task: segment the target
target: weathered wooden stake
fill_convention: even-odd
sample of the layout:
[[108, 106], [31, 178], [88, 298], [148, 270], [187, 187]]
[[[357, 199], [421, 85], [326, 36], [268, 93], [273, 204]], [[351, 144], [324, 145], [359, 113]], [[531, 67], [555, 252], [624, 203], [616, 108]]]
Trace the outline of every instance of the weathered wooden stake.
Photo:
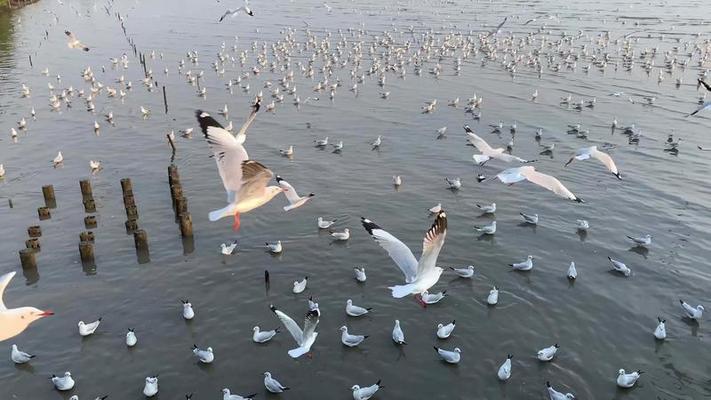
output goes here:
[[178, 183], [171, 186], [171, 195], [172, 199], [174, 208], [176, 205], [177, 200], [183, 197], [184, 197], [182, 191], [182, 186]]
[[87, 229], [97, 228], [97, 224], [96, 217], [92, 215], [88, 216], [87, 215], [84, 219], [85, 227]]
[[32, 56], [30, 55], [28, 55], [29, 59], [29, 63], [31, 68], [33, 67]]
[[41, 237], [42, 235], [41, 227], [39, 226], [31, 226], [29, 227], [28, 228], [28, 234], [30, 238], [34, 238]]
[[89, 198], [93, 199], [93, 194], [91, 184], [89, 180], [82, 180], [78, 183], [80, 183], [80, 187], [82, 195], [84, 199], [89, 199]]
[[122, 192], [123, 192], [123, 196], [131, 195], [132, 196], [133, 195], [132, 184], [130, 178], [124, 178], [119, 182], [121, 182]]
[[81, 242], [91, 242], [91, 243], [95, 242], [95, 236], [93, 232], [91, 231], [82, 231], [84, 232], [80, 232], [79, 237]]
[[51, 209], [56, 208], [56, 201], [54, 189], [52, 185], [47, 185], [42, 187], [43, 197], [44, 195], [45, 203], [46, 207], [51, 208]]
[[188, 237], [193, 235], [193, 231], [192, 220], [190, 213], [185, 212], [181, 217], [180, 215], [180, 227], [181, 235], [184, 237]]
[[167, 100], [166, 89], [165, 85], [162, 86], [164, 105], [166, 115], [168, 112], [168, 107]]
[[135, 197], [133, 195], [123, 196], [123, 200], [125, 208], [130, 207], [136, 207]]
[[180, 183], [180, 179], [178, 169], [176, 165], [172, 164], [168, 166], [168, 169], [169, 185], [178, 184]]
[[150, 261], [150, 257], [148, 243], [148, 239], [146, 231], [142, 229], [134, 231], [134, 239], [138, 261], [138, 262], [142, 264]]
[[176, 217], [180, 218], [182, 216], [188, 213], [188, 202], [186, 197], [184, 196], [175, 199], [175, 211]]
[[36, 251], [41, 251], [41, 246], [39, 240], [36, 238], [30, 238], [32, 239], [27, 239], [25, 242], [26, 248], [29, 249]]
[[39, 207], [38, 210], [38, 215], [40, 220], [44, 220], [49, 219], [51, 218], [51, 214], [49, 208], [45, 207]]
[[137, 207], [135, 206], [130, 206], [125, 208], [127, 219], [130, 220], [137, 220], [139, 219]]
[[37, 253], [32, 249], [25, 248], [19, 251], [20, 260], [23, 270], [33, 269], [37, 269], [37, 264], [35, 254]]
[[173, 141], [170, 134], [166, 134], [166, 136], [170, 145], [172, 150], [172, 154], [175, 155], [176, 149], [175, 143]]
[[95, 264], [94, 247], [94, 243], [87, 241], [81, 241], [79, 244], [79, 249], [81, 261], [84, 266], [93, 265]]
[[138, 231], [138, 224], [137, 220], [127, 220], [125, 223], [125, 227], [128, 234], [134, 233], [137, 229]]
[[92, 198], [88, 198], [83, 201], [84, 208], [86, 213], [91, 213], [96, 212], [96, 207], [95, 200]]

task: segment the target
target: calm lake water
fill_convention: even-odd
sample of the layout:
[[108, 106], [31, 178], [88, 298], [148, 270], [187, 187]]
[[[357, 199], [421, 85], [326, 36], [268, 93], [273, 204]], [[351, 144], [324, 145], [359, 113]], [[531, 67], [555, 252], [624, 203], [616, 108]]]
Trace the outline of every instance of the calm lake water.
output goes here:
[[[8, 342], [38, 356], [28, 367], [0, 362], [0, 399], [65, 399], [75, 393], [85, 400], [107, 393], [111, 399], [140, 399], [145, 376], [160, 374], [160, 399], [177, 399], [193, 391], [195, 399], [220, 398], [222, 387], [267, 398], [261, 375], [267, 370], [291, 389], [282, 399], [348, 399], [352, 384], [369, 385], [381, 378], [385, 387], [377, 399], [545, 399], [545, 381], [582, 399], [711, 399], [711, 350], [707, 315], [699, 324], [683, 319], [678, 299], [711, 307], [709, 154], [696, 148], [711, 145], [709, 116], [683, 117], [698, 106], [697, 75], [711, 64], [698, 65], [699, 54], [657, 83], [665, 52], [679, 45], [678, 60], [685, 60], [696, 44], [708, 48], [710, 7], [706, 1], [647, 2], [471, 1], [329, 1], [330, 14], [320, 0], [253, 2], [254, 18], [241, 15], [217, 24], [225, 3], [165, 0], [115, 2], [108, 16], [101, 1], [42, 1], [0, 19], [0, 161], [8, 172], [0, 184], [0, 272], [21, 271], [18, 254], [43, 202], [41, 186], [53, 183], [59, 205], [42, 225], [39, 277], [17, 275], [5, 293], [6, 305], [51, 308], [57, 313]], [[264, 90], [266, 104], [272, 100], [263, 82], [279, 80], [283, 72], [249, 76], [250, 93], [223, 85], [255, 65], [252, 43], [269, 48], [291, 26], [296, 41], [305, 42], [305, 25], [319, 40], [330, 39], [332, 52], [341, 38], [365, 42], [362, 71], [370, 67], [369, 45], [386, 30], [396, 44], [413, 41], [413, 52], [425, 32], [440, 41], [449, 32], [474, 35], [490, 30], [508, 14], [501, 36], [535, 34], [536, 45], [522, 44], [519, 55], [540, 48], [543, 74], [520, 64], [514, 77], [502, 67], [503, 54], [483, 64], [481, 53], [465, 59], [456, 75], [453, 56], [444, 57], [439, 78], [428, 73], [438, 60], [426, 61], [420, 77], [409, 64], [405, 80], [389, 71], [384, 89], [369, 75], [354, 96], [349, 67], [333, 69], [343, 83], [332, 102], [327, 92], [313, 93], [324, 60], [316, 59], [314, 80], [295, 72], [300, 99], [319, 96], [296, 109], [289, 94], [273, 113], [260, 113], [245, 142], [250, 155], [316, 198], [303, 207], [285, 214], [283, 196], [242, 217], [242, 231], [233, 234], [230, 221], [208, 222], [206, 213], [224, 205], [224, 192], [208, 148], [196, 130], [193, 139], [178, 138], [176, 159], [194, 223], [194, 251], [186, 254], [171, 207], [167, 171], [171, 156], [165, 133], [196, 126], [194, 112], [198, 107], [215, 113], [228, 103], [231, 121], [239, 127], [257, 90]], [[474, 265], [478, 272], [473, 280], [461, 280], [446, 272], [433, 290], [448, 290], [442, 303], [423, 309], [412, 299], [393, 300], [386, 287], [403, 281], [394, 264], [360, 226], [359, 216], [371, 218], [420, 253], [422, 237], [430, 222], [426, 210], [441, 201], [449, 216], [449, 233], [438, 263], [444, 267]], [[571, 203], [530, 184], [476, 183], [477, 171], [491, 177], [508, 165], [493, 160], [481, 169], [473, 165], [461, 126], [468, 123], [495, 147], [507, 145], [511, 122], [517, 121], [514, 154], [537, 161], [536, 169], [556, 176], [587, 203]], [[310, 294], [319, 300], [322, 316], [312, 358], [289, 359], [293, 341], [285, 331], [265, 346], [251, 342], [252, 326], [279, 327], [268, 306], [273, 303], [300, 321]], [[47, 86], [89, 90], [80, 73], [88, 65], [107, 87], [122, 75], [134, 84], [124, 101], [97, 95], [95, 114], [87, 112], [82, 98], [52, 113]], [[90, 178], [97, 203], [96, 270], [81, 267], [77, 246], [84, 216], [78, 180]], [[151, 263], [138, 265], [132, 236], [125, 233], [120, 180], [131, 177], [143, 227], [149, 234]], [[636, 31], [634, 70], [625, 72], [615, 43], [606, 48], [613, 58], [605, 70], [583, 68], [598, 48], [596, 37], [606, 30], [613, 39]], [[624, 180], [618, 181], [594, 160], [562, 167], [578, 147], [609, 143]], [[167, 88], [169, 113], [164, 115], [161, 91], [148, 92], [141, 83], [144, 74], [114, 14], [124, 15], [127, 32], [147, 58], [156, 80]], [[575, 68], [550, 69], [562, 59], [554, 47], [540, 46], [541, 36], [557, 42], [564, 31], [575, 39], [560, 48], [578, 54], [588, 46]], [[353, 236], [347, 243], [335, 243], [315, 226], [318, 215], [337, 218], [337, 229], [350, 228]], [[211, 67], [223, 41], [231, 57], [248, 50], [245, 66], [228, 61], [221, 76]], [[47, 377], [70, 370], [78, 383], [72, 393], [56, 393]], [[633, 390], [619, 390], [614, 382], [619, 368], [646, 372]], [[462, 349], [462, 362], [456, 367], [439, 362], [431, 345]], [[341, 346], [339, 327], [345, 323], [353, 333], [371, 335], [357, 350]], [[629, 145], [627, 136], [609, 129], [615, 116], [623, 127], [634, 123], [643, 134], [639, 144]], [[190, 351], [193, 344], [214, 347], [216, 362], [199, 366]], [[343, 312], [347, 298], [374, 310], [367, 318], [351, 319]], [[501, 385], [495, 372], [508, 353], [515, 355], [511, 380]], [[342, 154], [313, 148], [313, 140], [324, 137], [345, 142]], [[104, 316], [95, 336], [81, 339], [75, 324]], [[389, 338], [394, 319], [400, 319], [409, 345], [398, 349]], [[569, 93], [575, 100], [598, 98], [594, 108], [579, 111], [558, 102]], [[463, 106], [472, 95], [483, 96], [481, 122], [464, 112]], [[535, 351], [557, 342], [562, 347], [553, 363], [539, 363]], [[67, 48], [63, 30], [70, 29], [92, 49], [87, 53]], [[186, 70], [204, 71], [205, 99], [185, 79]], [[622, 260], [634, 271], [629, 279], [609, 272], [608, 256]], [[529, 253], [536, 257], [533, 272], [513, 273], [506, 264], [523, 260]], [[436, 324], [457, 319], [455, 334], [446, 341], [436, 340]], [[632, 248], [624, 236], [654, 235], [648, 252]], [[651, 336], [658, 316], [667, 319], [668, 340], [660, 344]], [[198, 316], [189, 324], [181, 318], [180, 298], [190, 298]], [[496, 236], [480, 237], [472, 228], [496, 218]], [[639, 52], [658, 47], [650, 74], [644, 72]], [[533, 133], [543, 127], [543, 144], [557, 144], [552, 156], [543, 156]], [[240, 252], [227, 258], [220, 254], [219, 244], [238, 239]], [[492, 284], [502, 289], [498, 306], [489, 308], [484, 301]], [[8, 132], [24, 116], [29, 127], [14, 144]], [[135, 328], [140, 344], [130, 351], [123, 344], [126, 328]], [[277, 257], [265, 252], [263, 242], [282, 240], [285, 251]], [[682, 140], [678, 155], [663, 151], [668, 133]], [[291, 294], [292, 282], [308, 275], [310, 287], [301, 295]], [[568, 123], [590, 129], [587, 141], [566, 133]], [[481, 216], [474, 204], [497, 202], [496, 216]], [[538, 227], [523, 225], [519, 212], [540, 214]], [[570, 262], [575, 260], [580, 276], [573, 285], [564, 276]], [[462, 190], [448, 191], [443, 177], [462, 177]], [[357, 284], [352, 267], [365, 265], [369, 281]], [[293, 52], [292, 64], [307, 63], [313, 50]], [[108, 59], [129, 54], [129, 68], [113, 67]], [[420, 113], [423, 103], [434, 98], [440, 102], [435, 113]], [[575, 219], [591, 222], [587, 236], [576, 234]], [[63, 167], [52, 169], [51, 161], [60, 149], [66, 158]], [[88, 160], [101, 160], [105, 169], [92, 176]], [[295, 145], [294, 159], [281, 157], [277, 149]], [[488, 132], [501, 119], [506, 131], [500, 137]], [[368, 143], [382, 134], [382, 149], [372, 152]], [[435, 129], [448, 126], [447, 139], [435, 140]], [[33, 89], [30, 98], [20, 98], [21, 82]], [[186, 60], [188, 50], [200, 53], [197, 66]], [[405, 181], [397, 192], [390, 182], [396, 173]], [[140, 105], [153, 110], [149, 119], [140, 118]], [[108, 110], [114, 113], [115, 127], [102, 119]], [[264, 269], [271, 273], [271, 288], [265, 291]], [[457, 108], [445, 105], [456, 96], [462, 100]], [[657, 98], [652, 105], [644, 105], [643, 95]], [[101, 124], [100, 135], [93, 134], [94, 119]], [[186, 58], [182, 75], [176, 67]]]

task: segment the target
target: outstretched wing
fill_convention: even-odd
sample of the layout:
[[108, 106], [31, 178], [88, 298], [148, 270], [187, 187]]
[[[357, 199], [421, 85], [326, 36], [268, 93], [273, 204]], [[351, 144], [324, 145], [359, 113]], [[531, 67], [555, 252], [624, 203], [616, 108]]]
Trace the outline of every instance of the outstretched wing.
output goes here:
[[313, 335], [317, 326], [319, 322], [319, 313], [315, 310], [310, 310], [306, 315], [304, 321], [304, 326], [302, 338], [302, 342], [298, 344], [300, 345]]
[[494, 153], [493, 148], [483, 139], [477, 135], [467, 126], [464, 127], [470, 142], [483, 154], [489, 156]]
[[526, 179], [521, 173], [523, 167], [519, 167], [517, 168], [510, 168], [503, 171], [496, 175], [496, 176], [502, 183], [509, 184], [517, 183]]
[[9, 283], [16, 273], [15, 271], [5, 274], [0, 277], [0, 311], [3, 311], [7, 309], [3, 301], [3, 298], [4, 292]]
[[275, 306], [271, 305], [270, 308], [275, 314], [289, 332], [299, 346], [301, 345], [303, 341], [304, 334], [295, 321], [287, 315], [281, 311], [276, 308]]
[[238, 11], [234, 11], [229, 9], [220, 17], [219, 22], [221, 22], [228, 16], [233, 15]]
[[379, 226], [368, 219], [361, 217], [361, 222], [363, 226], [377, 243], [388, 252], [388, 254], [394, 261], [405, 276], [406, 283], [410, 283], [416, 279], [418, 262], [409, 248], [402, 242], [391, 234], [384, 230]]
[[426, 233], [423, 242], [423, 250], [417, 268], [417, 276], [419, 277], [435, 268], [437, 259], [446, 237], [447, 227], [447, 219], [445, 211], [440, 211], [436, 217], [431, 227]]
[[247, 160], [242, 163], [242, 186], [235, 199], [247, 199], [251, 197], [258, 197], [262, 195], [268, 182], [271, 180], [274, 175], [272, 171], [259, 162], [252, 160]]
[[260, 108], [261, 104], [258, 98], [254, 105], [253, 104], [251, 113], [236, 135], [237, 142], [241, 144], [246, 140], [246, 132], [256, 118], [257, 113]]
[[218, 171], [228, 195], [228, 203], [234, 202], [242, 187], [243, 177], [243, 164], [248, 158], [248, 154], [244, 148], [235, 138], [231, 133], [226, 130], [213, 118], [206, 112], [198, 110], [196, 115], [202, 131], [212, 151], [218, 167]]
[[609, 171], [619, 177], [618, 170], [615, 163], [609, 154], [597, 150], [597, 151], [592, 152], [591, 156], [596, 159], [603, 163]]
[[528, 181], [552, 191], [559, 196], [575, 201], [582, 202], [582, 200], [575, 195], [569, 190], [556, 178], [550, 175], [544, 174], [537, 171], [531, 167], [521, 169], [521, 175]]
[[711, 86], [704, 81], [700, 79], [698, 79], [698, 83], [702, 85], [709, 91], [711, 91]]

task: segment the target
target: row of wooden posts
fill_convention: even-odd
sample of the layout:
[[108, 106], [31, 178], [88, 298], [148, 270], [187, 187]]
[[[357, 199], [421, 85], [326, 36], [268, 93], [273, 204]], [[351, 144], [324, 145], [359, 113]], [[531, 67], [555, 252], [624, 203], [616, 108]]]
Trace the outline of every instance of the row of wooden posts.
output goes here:
[[[138, 224], [139, 216], [137, 205], [130, 178], [124, 178], [120, 180], [123, 198], [123, 202], [127, 219], [125, 223], [126, 232], [133, 235], [138, 260], [140, 264], [150, 262], [150, 256], [147, 231], [140, 229]], [[192, 239], [193, 231], [191, 215], [188, 211], [188, 202], [183, 193], [177, 166], [171, 164], [168, 169], [168, 175], [173, 206], [182, 237], [190, 240], [190, 249], [186, 248], [186, 252], [192, 252]], [[97, 226], [96, 215], [87, 215], [83, 218], [86, 230], [79, 233], [79, 251], [82, 264], [85, 268], [95, 268], [94, 246], [95, 242], [95, 235], [93, 231]], [[25, 242], [26, 248], [19, 251], [20, 261], [24, 271], [34, 271], [37, 267], [36, 255], [41, 249], [40, 239], [43, 231], [39, 225], [34, 225], [27, 228], [29, 238]], [[51, 209], [55, 209], [57, 204], [53, 185], [46, 185], [41, 188], [46, 205], [38, 208], [38, 214], [40, 221], [51, 219]], [[80, 180], [80, 187], [85, 214], [92, 214], [96, 212], [96, 205], [90, 180]]]

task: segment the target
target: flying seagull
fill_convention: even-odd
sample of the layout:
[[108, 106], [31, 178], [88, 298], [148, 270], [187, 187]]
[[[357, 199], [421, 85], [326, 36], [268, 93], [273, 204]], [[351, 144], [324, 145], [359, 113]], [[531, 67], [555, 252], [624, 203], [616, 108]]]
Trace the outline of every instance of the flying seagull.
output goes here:
[[224, 14], [220, 17], [219, 22], [222, 22], [225, 18], [229, 16], [232, 17], [236, 16], [239, 12], [244, 11], [244, 13], [250, 16], [254, 16], [254, 14], [245, 2], [245, 5], [234, 10], [228, 9], [226, 10]]
[[503, 26], [506, 22], [508, 17], [505, 17], [503, 21], [493, 30], [486, 36], [487, 38], [493, 35], [500, 33], [500, 31]]
[[309, 352], [319, 333], [314, 331], [319, 323], [319, 314], [317, 310], [312, 310], [307, 313], [304, 320], [304, 326], [302, 330], [293, 319], [272, 305], [269, 307], [279, 319], [297, 343], [298, 347], [288, 351], [288, 354], [293, 358], [297, 358]]
[[561, 197], [581, 203], [584, 201], [569, 190], [555, 177], [538, 172], [533, 166], [524, 166], [520, 167], [507, 169], [496, 175], [497, 178], [502, 182], [506, 184], [513, 184], [521, 181], [526, 180], [551, 191]]
[[68, 37], [68, 41], [67, 45], [69, 48], [76, 49], [81, 49], [87, 52], [90, 50], [87, 46], [80, 42], [73, 33], [69, 31], [65, 31], [65, 35]]
[[574, 156], [569, 159], [564, 166], [567, 166], [575, 160], [586, 160], [592, 157], [598, 160], [604, 164], [611, 173], [621, 180], [622, 179], [614, 162], [612, 158], [606, 153], [599, 151], [596, 146], [582, 148], [577, 150]]
[[473, 159], [480, 165], [484, 164], [489, 160], [493, 158], [508, 162], [516, 161], [522, 163], [527, 163], [532, 162], [506, 153], [504, 148], [493, 148], [483, 139], [474, 133], [472, 129], [467, 124], [463, 127], [468, 137], [470, 142], [482, 153], [473, 155]]

